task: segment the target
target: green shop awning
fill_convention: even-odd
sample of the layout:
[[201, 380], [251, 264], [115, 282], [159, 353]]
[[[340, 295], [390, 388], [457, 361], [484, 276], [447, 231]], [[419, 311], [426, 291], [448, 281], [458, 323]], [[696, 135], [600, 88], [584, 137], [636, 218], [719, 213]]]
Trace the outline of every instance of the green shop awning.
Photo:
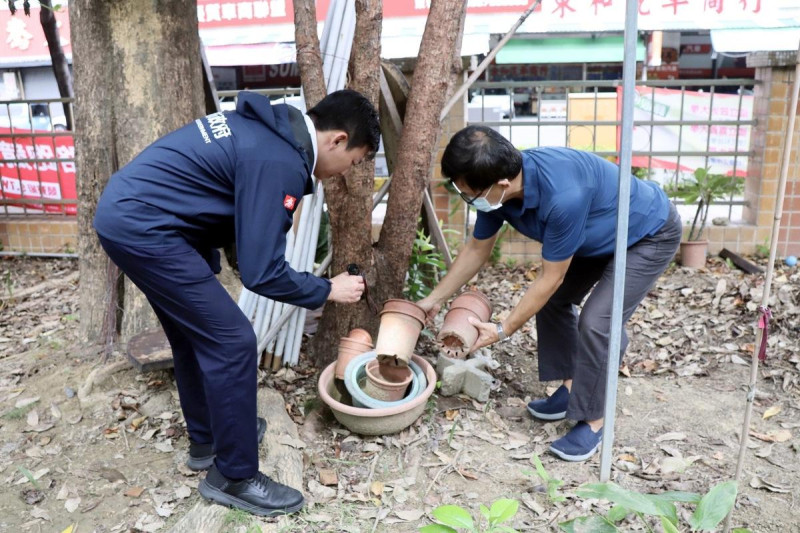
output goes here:
[[[586, 38], [512, 39], [500, 50], [496, 57], [496, 64], [542, 64], [565, 63], [609, 63], [622, 62], [624, 53], [623, 36], [609, 36], [608, 37]], [[645, 45], [640, 39], [637, 43], [637, 61], [643, 61], [645, 57]]]

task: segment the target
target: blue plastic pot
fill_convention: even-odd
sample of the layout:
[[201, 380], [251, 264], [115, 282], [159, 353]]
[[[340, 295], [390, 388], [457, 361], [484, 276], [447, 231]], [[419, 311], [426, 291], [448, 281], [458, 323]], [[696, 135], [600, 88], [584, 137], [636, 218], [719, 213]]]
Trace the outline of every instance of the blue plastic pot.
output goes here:
[[373, 398], [365, 393], [360, 386], [360, 381], [366, 378], [366, 366], [369, 361], [376, 359], [377, 355], [374, 350], [360, 355], [350, 361], [345, 370], [344, 381], [346, 387], [352, 398], [353, 406], [358, 407], [375, 409], [395, 407], [409, 402], [418, 396], [427, 386], [427, 380], [423, 370], [414, 360], [410, 361], [410, 366], [413, 374], [409, 393], [401, 400], [390, 402], [383, 401]]

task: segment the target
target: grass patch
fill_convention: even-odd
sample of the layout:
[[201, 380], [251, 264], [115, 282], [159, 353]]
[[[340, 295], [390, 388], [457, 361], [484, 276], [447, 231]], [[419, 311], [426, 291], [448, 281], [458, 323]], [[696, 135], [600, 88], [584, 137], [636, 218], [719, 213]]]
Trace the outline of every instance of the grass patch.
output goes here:
[[3, 414], [0, 418], [11, 420], [20, 420], [25, 417], [30, 410], [39, 403], [37, 399], [37, 401], [23, 407], [15, 408]]
[[[236, 531], [241, 526], [248, 527], [248, 533], [253, 529], [251, 526], [254, 520], [254, 516], [247, 512], [239, 509], [230, 509], [223, 518], [223, 526], [227, 526], [224, 531], [232, 532]], [[257, 524], [255, 524], [256, 532], [261, 531]]]

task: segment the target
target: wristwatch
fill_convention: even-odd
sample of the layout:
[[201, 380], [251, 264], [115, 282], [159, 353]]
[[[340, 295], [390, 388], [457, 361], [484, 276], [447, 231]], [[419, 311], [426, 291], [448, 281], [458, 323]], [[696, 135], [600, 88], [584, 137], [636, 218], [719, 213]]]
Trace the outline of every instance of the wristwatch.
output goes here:
[[500, 342], [507, 340], [509, 337], [505, 332], [504, 330], [501, 322], [497, 322], [496, 324], [497, 332], [498, 337]]

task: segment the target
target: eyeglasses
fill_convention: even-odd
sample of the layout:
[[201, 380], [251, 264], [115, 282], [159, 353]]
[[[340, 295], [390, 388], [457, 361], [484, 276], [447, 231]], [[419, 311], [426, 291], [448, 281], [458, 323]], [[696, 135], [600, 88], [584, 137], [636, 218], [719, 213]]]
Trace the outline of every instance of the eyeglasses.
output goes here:
[[474, 201], [481, 197], [485, 189], [481, 191], [477, 194], [471, 198], [459, 189], [455, 183], [454, 180], [450, 180], [450, 183], [463, 200], [469, 205], [473, 205]]

